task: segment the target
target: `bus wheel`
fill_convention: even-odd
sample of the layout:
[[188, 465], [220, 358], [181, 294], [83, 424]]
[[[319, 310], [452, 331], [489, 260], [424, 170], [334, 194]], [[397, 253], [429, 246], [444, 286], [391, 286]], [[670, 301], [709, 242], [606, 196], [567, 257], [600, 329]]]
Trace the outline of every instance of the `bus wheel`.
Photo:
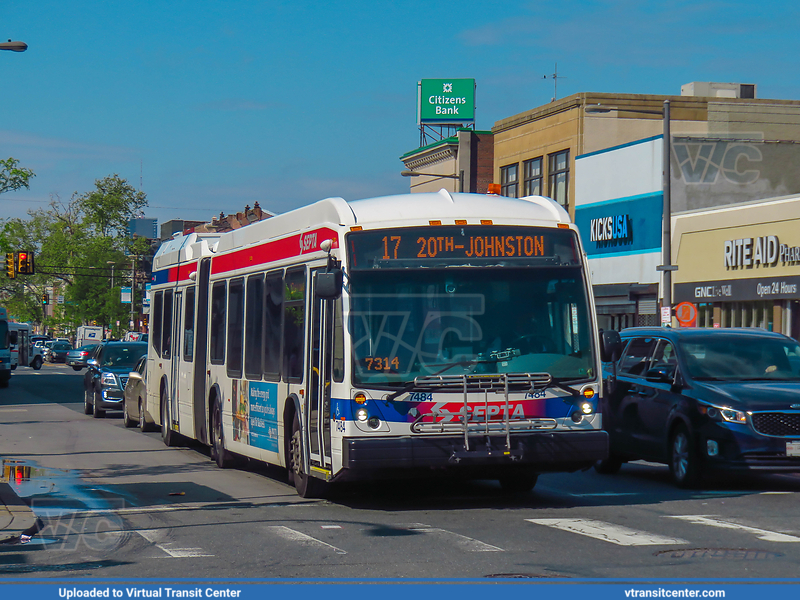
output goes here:
[[31, 365], [31, 367], [35, 370], [39, 370], [42, 368], [43, 362], [41, 356], [36, 356], [33, 361]]
[[166, 394], [162, 389], [160, 406], [161, 420], [161, 430], [162, 440], [167, 447], [172, 447], [177, 445], [177, 434], [174, 433], [171, 426], [171, 419], [169, 403], [168, 399], [166, 398]]
[[535, 486], [538, 480], [538, 473], [530, 473], [524, 472], [502, 477], [499, 480], [502, 490], [509, 493], [522, 493], [531, 491]]
[[225, 449], [224, 434], [222, 424], [221, 408], [218, 400], [215, 400], [212, 409], [212, 457], [215, 461], [218, 467], [223, 469], [233, 466], [234, 461], [230, 452]]
[[290, 470], [293, 476], [294, 485], [299, 496], [303, 498], [314, 498], [320, 496], [324, 488], [324, 483], [321, 481], [308, 475], [303, 469], [302, 442], [299, 417], [296, 413], [293, 420], [292, 433], [290, 444]]

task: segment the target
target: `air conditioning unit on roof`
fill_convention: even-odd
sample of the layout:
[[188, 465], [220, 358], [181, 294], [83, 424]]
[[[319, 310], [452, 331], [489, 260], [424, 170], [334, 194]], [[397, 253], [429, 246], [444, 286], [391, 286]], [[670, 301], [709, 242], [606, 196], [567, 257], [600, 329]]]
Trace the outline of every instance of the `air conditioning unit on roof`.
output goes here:
[[756, 84], [729, 83], [709, 82], [691, 82], [681, 86], [681, 96], [707, 97], [756, 99]]

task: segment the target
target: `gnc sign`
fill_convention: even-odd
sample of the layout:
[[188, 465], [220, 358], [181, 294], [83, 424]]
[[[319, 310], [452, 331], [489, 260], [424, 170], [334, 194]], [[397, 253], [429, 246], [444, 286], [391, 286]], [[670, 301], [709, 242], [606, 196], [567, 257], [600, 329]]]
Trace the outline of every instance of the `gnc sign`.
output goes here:
[[676, 318], [678, 321], [681, 327], [695, 327], [697, 322], [697, 308], [692, 302], [682, 302], [675, 307]]

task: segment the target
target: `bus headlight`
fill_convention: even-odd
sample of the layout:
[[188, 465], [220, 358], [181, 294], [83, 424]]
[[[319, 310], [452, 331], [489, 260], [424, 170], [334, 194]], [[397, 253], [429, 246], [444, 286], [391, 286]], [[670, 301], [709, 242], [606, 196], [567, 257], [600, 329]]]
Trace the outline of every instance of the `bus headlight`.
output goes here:
[[357, 420], [363, 422], [367, 421], [369, 417], [367, 409], [362, 407], [362, 408], [357, 409], [355, 413], [355, 416]]

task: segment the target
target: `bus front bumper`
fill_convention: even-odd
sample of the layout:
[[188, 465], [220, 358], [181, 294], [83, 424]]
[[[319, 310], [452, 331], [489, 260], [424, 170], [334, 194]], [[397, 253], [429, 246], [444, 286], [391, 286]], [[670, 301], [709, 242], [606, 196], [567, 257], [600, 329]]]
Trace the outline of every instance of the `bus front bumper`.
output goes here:
[[410, 436], [390, 438], [350, 438], [343, 440], [343, 467], [352, 473], [410, 469], [449, 469], [456, 471], [478, 468], [491, 468], [503, 465], [524, 467], [536, 472], [567, 472], [590, 468], [596, 461], [607, 458], [609, 448], [608, 433], [600, 431], [561, 432], [541, 432], [511, 435], [511, 449], [505, 449], [505, 437], [489, 437], [489, 443], [481, 436], [470, 437], [468, 451], [463, 436]]

